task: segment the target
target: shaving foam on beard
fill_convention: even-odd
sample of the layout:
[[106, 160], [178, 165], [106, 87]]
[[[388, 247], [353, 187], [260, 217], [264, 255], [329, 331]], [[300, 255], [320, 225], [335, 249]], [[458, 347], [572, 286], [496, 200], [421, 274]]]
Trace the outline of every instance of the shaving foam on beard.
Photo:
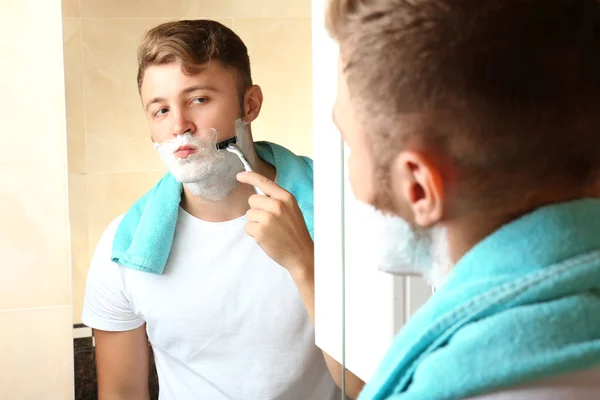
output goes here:
[[[182, 183], [191, 193], [211, 201], [218, 201], [226, 198], [237, 185], [236, 174], [242, 171], [236, 156], [225, 152], [216, 151], [217, 133], [216, 129], [211, 129], [208, 133], [193, 135], [189, 132], [183, 134], [154, 146], [164, 164], [177, 181]], [[182, 146], [192, 146], [196, 151], [185, 158], [176, 157], [175, 152]]]
[[448, 245], [445, 228], [436, 227], [429, 229], [419, 229], [401, 218], [384, 213], [372, 206], [353, 199], [350, 203], [349, 237], [352, 243], [350, 248], [368, 249], [368, 252], [362, 252], [359, 256], [361, 263], [373, 265], [381, 271], [397, 275], [421, 275], [432, 287], [437, 288], [443, 283], [447, 271], [453, 266], [448, 251]]

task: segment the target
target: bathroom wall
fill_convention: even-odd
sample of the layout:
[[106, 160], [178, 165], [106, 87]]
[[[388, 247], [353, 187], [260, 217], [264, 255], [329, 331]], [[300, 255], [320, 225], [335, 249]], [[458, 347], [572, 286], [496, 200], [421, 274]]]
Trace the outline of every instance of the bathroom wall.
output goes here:
[[151, 143], [136, 88], [136, 45], [144, 31], [160, 23], [173, 19], [194, 18], [216, 19], [235, 30], [248, 46], [252, 65], [254, 81], [263, 88], [265, 100], [261, 117], [252, 125], [255, 139], [272, 141], [285, 145], [298, 153], [311, 156], [312, 150], [311, 32], [310, 0], [173, 0], [165, 1], [113, 0], [63, 0], [69, 176], [69, 190], [72, 239], [74, 324], [79, 322], [89, 261], [100, 235], [110, 220], [122, 213], [157, 181], [164, 171]]
[[60, 0], [3, 0], [0, 15], [0, 52], [3, 58], [0, 76], [0, 194], [1, 201], [0, 218], [0, 399], [36, 399], [61, 400], [73, 398], [73, 375], [71, 277], [69, 242], [66, 133]]

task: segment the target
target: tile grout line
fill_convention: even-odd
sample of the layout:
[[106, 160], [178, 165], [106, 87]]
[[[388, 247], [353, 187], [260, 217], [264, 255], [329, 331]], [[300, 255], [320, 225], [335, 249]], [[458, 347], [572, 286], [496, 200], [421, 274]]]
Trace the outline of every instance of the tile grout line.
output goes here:
[[52, 309], [69, 308], [72, 306], [68, 304], [66, 305], [44, 306], [33, 307], [17, 308], [4, 309], [0, 310], [0, 313], [16, 312], [25, 311], [30, 311], [41, 310]]
[[[87, 140], [87, 132], [88, 128], [86, 100], [87, 96], [86, 97], [85, 82], [86, 82], [85, 75], [84, 49], [83, 34], [83, 22], [81, 18], [79, 18], [79, 37], [80, 59], [81, 87], [82, 93], [83, 123], [83, 147], [85, 159], [84, 166], [84, 171], [87, 175], [88, 169]], [[80, 1], [80, 14], [81, 12], [81, 0]]]
[[160, 172], [165, 174], [169, 171], [162, 169], [158, 169], [154, 170], [135, 170], [113, 171], [108, 171], [90, 172], [84, 173], [79, 175], [91, 176], [94, 175], [98, 176], [99, 175], [115, 175], [124, 174], [145, 173], [155, 173]]
[[[84, 245], [87, 250], [86, 258], [89, 260], [93, 250], [90, 241], [90, 220], [89, 197], [89, 172], [88, 141], [87, 135], [88, 131], [87, 104], [86, 83], [86, 76], [84, 42], [83, 38], [84, 34], [84, 25], [82, 17], [83, 15], [83, 0], [79, 0], [79, 43], [80, 51], [81, 93], [83, 104], [82, 108], [83, 114], [83, 137], [84, 165], [84, 194], [85, 218], [85, 229], [87, 236], [87, 243]], [[73, 276], [73, 265], [72, 263], [71, 276], [72, 285], [71, 289], [74, 297], [74, 292], [75, 288]], [[75, 299], [72, 300], [72, 310], [75, 310]]]
[[[189, 16], [176, 16], [160, 17], [155, 17], [84, 17], [67, 17], [62, 19], [67, 20], [116, 20], [123, 21], [132, 20], [139, 21], [154, 20], [158, 21], [169, 20], [177, 20], [189, 18]], [[229, 16], [219, 16], [205, 17], [214, 20], [234, 19], [243, 20], [287, 20], [291, 19], [306, 20], [311, 20], [311, 16], [270, 16], [236, 17], [231, 15]]]

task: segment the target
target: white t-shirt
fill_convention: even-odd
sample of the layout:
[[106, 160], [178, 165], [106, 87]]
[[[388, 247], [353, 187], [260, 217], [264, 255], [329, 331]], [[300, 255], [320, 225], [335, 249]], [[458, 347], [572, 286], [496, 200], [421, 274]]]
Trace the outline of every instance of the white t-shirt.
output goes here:
[[133, 270], [113, 263], [110, 258], [112, 241], [121, 217], [114, 220], [103, 235], [94, 254], [88, 277], [82, 319], [87, 326], [104, 331], [123, 331], [135, 329], [146, 323], [146, 330], [154, 352], [159, 381], [161, 400], [205, 399], [210, 400], [338, 400], [341, 396], [327, 369], [322, 352], [314, 345], [314, 329], [295, 285], [288, 272], [269, 258], [250, 236], [244, 233], [245, 217], [222, 223], [213, 223], [200, 220], [180, 209], [172, 250], [164, 273], [159, 275]]

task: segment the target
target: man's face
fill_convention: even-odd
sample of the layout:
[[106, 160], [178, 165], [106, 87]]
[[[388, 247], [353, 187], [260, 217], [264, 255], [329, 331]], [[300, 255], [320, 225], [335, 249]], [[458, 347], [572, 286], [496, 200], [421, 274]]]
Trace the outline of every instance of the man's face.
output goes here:
[[[422, 275], [435, 286], [440, 285], [444, 273], [451, 263], [444, 228], [423, 228], [408, 220], [410, 213], [398, 210], [409, 210], [411, 206], [407, 200], [391, 189], [390, 171], [375, 161], [370, 140], [377, 140], [368, 136], [356, 117], [355, 106], [350, 96], [345, 74], [341, 67], [342, 61], [338, 72], [338, 93], [334, 110], [334, 120], [350, 151], [350, 157], [348, 162], [350, 182], [355, 196], [359, 202], [350, 216], [355, 219], [355, 225], [362, 227], [351, 234], [366, 251], [360, 253], [369, 255], [365, 263], [374, 263], [381, 271], [399, 274], [417, 274]], [[400, 182], [397, 186], [408, 186], [408, 177], [406, 182]], [[401, 174], [397, 174], [399, 180], [403, 179]]]
[[344, 72], [341, 67], [342, 61], [338, 62], [338, 91], [336, 101], [333, 112], [333, 117], [335, 124], [340, 132], [350, 152], [348, 163], [350, 181], [354, 193], [357, 199], [362, 202], [368, 204], [375, 204], [377, 199], [376, 186], [374, 181], [375, 177], [375, 166], [369, 146], [367, 135], [361, 128], [351, 101], [348, 87], [346, 81]]
[[390, 184], [389, 171], [382, 168], [374, 157], [372, 138], [367, 133], [357, 118], [357, 108], [351, 98], [345, 74], [342, 68], [342, 62], [340, 59], [338, 73], [338, 92], [333, 114], [334, 121], [350, 151], [348, 164], [350, 181], [355, 197], [363, 203], [371, 205], [386, 212], [392, 212], [407, 218], [406, 213], [393, 206], [394, 202]]
[[175, 63], [152, 66], [146, 70], [141, 89], [141, 98], [149, 124], [152, 138], [163, 161], [176, 180], [182, 183], [192, 193], [213, 201], [223, 200], [237, 185], [236, 174], [243, 170], [242, 165], [235, 155], [226, 151], [216, 152], [216, 142], [235, 136], [238, 136], [238, 144], [244, 152], [252, 151], [250, 134], [245, 129], [240, 119], [242, 112], [239, 99], [236, 76], [233, 70], [225, 68], [219, 61], [213, 61], [205, 65], [198, 73], [191, 75], [184, 73], [180, 63]]
[[240, 106], [236, 75], [232, 69], [227, 69], [218, 61], [209, 62], [198, 74], [188, 75], [183, 72], [180, 62], [151, 66], [145, 71], [141, 91], [141, 98], [149, 124], [152, 140], [156, 143], [161, 143], [189, 131], [193, 134], [200, 135], [205, 134], [212, 129], [216, 129], [219, 135], [217, 139], [222, 140], [234, 135], [235, 131], [234, 122], [242, 113]]

